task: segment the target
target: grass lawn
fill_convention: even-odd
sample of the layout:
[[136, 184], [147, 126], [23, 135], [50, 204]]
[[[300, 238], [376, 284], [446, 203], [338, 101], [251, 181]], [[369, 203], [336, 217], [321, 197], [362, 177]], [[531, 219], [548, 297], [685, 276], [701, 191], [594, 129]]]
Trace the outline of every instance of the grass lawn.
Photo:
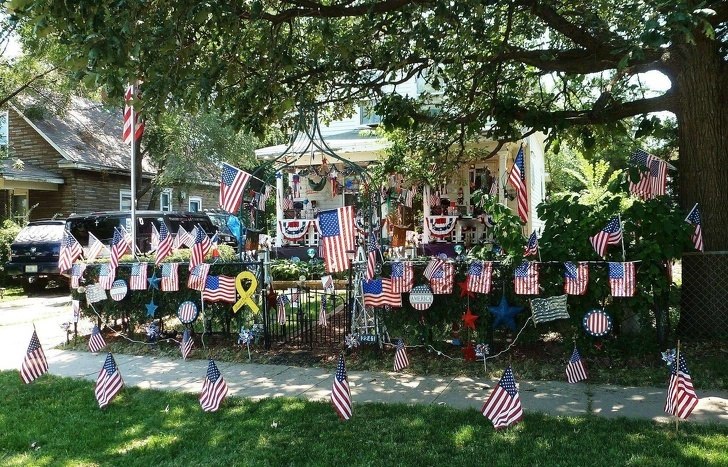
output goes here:
[[104, 412], [98, 409], [90, 382], [46, 376], [26, 387], [16, 371], [0, 373], [0, 392], [4, 397], [0, 420], [0, 465], [412, 465], [628, 465], [728, 465], [728, 426], [682, 424], [677, 435], [673, 425], [659, 425], [644, 421], [550, 417], [528, 413], [522, 423], [500, 433], [476, 410], [462, 411], [440, 406], [417, 406], [374, 404], [355, 404], [353, 420], [340, 423], [329, 404], [281, 398], [255, 402], [229, 397], [217, 413], [202, 413], [195, 395], [125, 388]]

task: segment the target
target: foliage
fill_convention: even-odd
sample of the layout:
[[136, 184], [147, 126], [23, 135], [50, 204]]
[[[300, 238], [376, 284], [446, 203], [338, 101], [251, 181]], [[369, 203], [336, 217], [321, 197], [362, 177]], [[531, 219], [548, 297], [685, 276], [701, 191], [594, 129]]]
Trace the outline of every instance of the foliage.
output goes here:
[[586, 205], [597, 205], [602, 199], [611, 194], [609, 190], [609, 186], [615, 183], [621, 174], [620, 170], [612, 171], [607, 161], [603, 160], [598, 160], [593, 163], [591, 163], [581, 156], [577, 155], [575, 168], [564, 168], [565, 172], [573, 177], [581, 186], [579, 202]]
[[274, 280], [293, 280], [298, 281], [302, 275], [307, 279], [317, 279], [325, 274], [323, 262], [319, 259], [309, 260], [302, 260], [298, 262], [293, 262], [287, 259], [271, 260], [271, 274]]
[[6, 219], [2, 224], [2, 228], [0, 228], [0, 271], [2, 271], [0, 278], [0, 283], [6, 286], [7, 278], [4, 267], [11, 257], [11, 245], [17, 235], [22, 228], [10, 219]]

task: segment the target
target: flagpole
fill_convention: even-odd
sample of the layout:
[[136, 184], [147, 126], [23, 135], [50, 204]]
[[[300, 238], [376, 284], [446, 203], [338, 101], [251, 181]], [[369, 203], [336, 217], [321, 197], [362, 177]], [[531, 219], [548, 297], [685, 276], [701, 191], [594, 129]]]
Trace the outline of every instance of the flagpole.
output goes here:
[[[680, 364], [680, 341], [678, 338], [676, 349], [676, 360], [675, 362], [676, 378], [679, 378]], [[679, 417], [677, 413], [677, 409], [676, 411], [674, 406], [673, 408], [675, 415], [675, 422], [676, 434], [678, 433], [679, 427]], [[668, 397], [672, 397], [669, 394]], [[679, 383], [678, 386], [679, 388]]]
[[623, 257], [623, 262], [626, 262], [626, 255], [624, 241], [624, 231], [622, 227], [621, 216], [621, 214], [618, 214], [618, 218], [619, 226], [621, 233], [621, 242]]
[[132, 88], [130, 107], [131, 129], [131, 203], [131, 226], [130, 231], [132, 242], [131, 249], [132, 255], [136, 260], [136, 194], [137, 192], [136, 179], [136, 117], [133, 102], [136, 90], [132, 84], [131, 90]]

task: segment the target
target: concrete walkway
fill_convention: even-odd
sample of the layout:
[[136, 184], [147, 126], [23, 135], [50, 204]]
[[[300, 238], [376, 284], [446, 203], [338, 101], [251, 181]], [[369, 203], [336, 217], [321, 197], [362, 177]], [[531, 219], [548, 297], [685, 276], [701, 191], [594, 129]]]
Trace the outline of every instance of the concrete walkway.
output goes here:
[[[663, 412], [666, 388], [602, 386], [579, 383], [518, 381], [520, 398], [525, 412], [543, 412], [551, 415], [570, 416], [592, 414], [609, 418], [627, 417], [666, 422], [673, 420]], [[416, 404], [441, 404], [463, 409], [471, 408], [479, 409], [498, 380], [489, 380], [455, 377], [417, 376], [407, 374], [349, 371], [349, 381], [354, 403], [373, 402], [392, 402]], [[328, 400], [334, 371], [317, 368], [301, 368], [287, 366], [216, 362], [230, 389], [230, 395], [255, 399], [286, 396], [315, 401]], [[207, 368], [207, 360], [188, 360], [114, 354], [124, 380], [127, 385], [150, 389], [199, 393]], [[51, 349], [46, 351], [51, 374], [95, 381], [106, 355]], [[691, 423], [713, 423], [728, 424], [728, 391], [699, 391], [700, 402], [689, 419]]]

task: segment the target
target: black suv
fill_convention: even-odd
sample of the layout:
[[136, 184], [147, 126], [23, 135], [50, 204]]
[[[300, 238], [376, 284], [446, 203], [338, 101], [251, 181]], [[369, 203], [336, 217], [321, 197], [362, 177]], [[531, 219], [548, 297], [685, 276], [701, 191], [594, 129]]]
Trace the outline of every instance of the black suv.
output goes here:
[[30, 222], [20, 231], [11, 245], [11, 259], [5, 266], [7, 274], [16, 280], [20, 280], [24, 291], [29, 292], [38, 291], [44, 289], [51, 279], [59, 283], [68, 284], [67, 279], [61, 275], [58, 267], [59, 253], [64, 231], [65, 220], [41, 220]]

